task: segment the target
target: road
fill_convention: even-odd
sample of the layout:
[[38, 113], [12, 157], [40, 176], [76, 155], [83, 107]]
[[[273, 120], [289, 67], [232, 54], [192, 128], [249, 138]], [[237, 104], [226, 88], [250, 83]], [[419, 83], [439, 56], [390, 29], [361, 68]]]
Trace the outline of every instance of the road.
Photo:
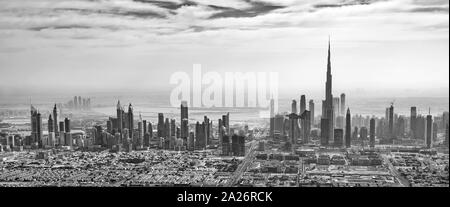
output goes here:
[[227, 186], [228, 187], [235, 186], [244, 173], [247, 169], [250, 164], [251, 164], [254, 157], [258, 142], [256, 140], [252, 140], [254, 141], [250, 142], [250, 147], [248, 151], [241, 164], [239, 165]]
[[392, 164], [386, 155], [383, 155], [384, 160], [392, 174], [397, 178], [400, 184], [404, 187], [408, 187], [410, 186], [410, 182], [400, 174]]

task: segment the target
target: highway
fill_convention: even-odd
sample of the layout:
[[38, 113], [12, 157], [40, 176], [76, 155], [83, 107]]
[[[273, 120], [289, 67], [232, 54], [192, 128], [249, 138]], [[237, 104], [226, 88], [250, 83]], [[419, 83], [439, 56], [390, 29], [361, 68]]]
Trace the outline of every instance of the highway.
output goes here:
[[239, 165], [227, 186], [228, 187], [230, 187], [235, 186], [243, 174], [247, 169], [250, 164], [251, 164], [254, 157], [258, 142], [255, 140], [254, 140], [250, 142], [250, 147], [248, 151], [241, 164]]
[[409, 187], [410, 186], [410, 182], [399, 173], [392, 164], [386, 155], [383, 155], [384, 161], [388, 166], [389, 169], [394, 176], [395, 177], [396, 177], [400, 184], [405, 187]]

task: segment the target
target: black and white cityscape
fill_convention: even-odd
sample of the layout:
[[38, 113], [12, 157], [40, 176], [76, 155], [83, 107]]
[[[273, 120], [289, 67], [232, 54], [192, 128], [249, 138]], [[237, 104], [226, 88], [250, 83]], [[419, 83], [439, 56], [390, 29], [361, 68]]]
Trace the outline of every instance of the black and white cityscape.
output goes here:
[[136, 0], [61, 1], [45, 0], [26, 1], [0, 0], [0, 187], [7, 187], [138, 187], [413, 187], [449, 187], [449, 128], [448, 1], [402, 0], [333, 0], [319, 1], [231, 0], [227, 1], [179, 0], [156, 1]]

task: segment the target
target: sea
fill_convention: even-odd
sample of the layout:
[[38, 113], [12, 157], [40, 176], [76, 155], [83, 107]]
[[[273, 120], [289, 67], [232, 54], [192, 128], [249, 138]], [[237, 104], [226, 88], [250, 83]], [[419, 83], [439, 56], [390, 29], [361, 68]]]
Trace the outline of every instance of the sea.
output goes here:
[[[91, 112], [101, 116], [105, 116], [105, 120], [110, 116], [115, 116], [117, 102], [119, 99], [125, 110], [131, 102], [136, 117], [142, 116], [142, 119], [157, 123], [158, 113], [163, 113], [166, 118], [175, 118], [179, 123], [180, 110], [179, 106], [171, 106], [169, 97], [171, 93], [159, 92], [155, 92], [147, 94], [127, 94], [123, 95], [111, 94], [90, 94], [81, 98], [91, 98]], [[374, 97], [354, 98], [346, 96], [346, 107], [350, 108], [352, 115], [373, 116], [384, 117], [386, 108], [393, 104], [394, 106], [394, 112], [400, 115], [409, 116], [411, 106], [416, 106], [418, 110], [418, 114], [426, 115], [430, 112], [434, 116], [441, 115], [445, 111], [449, 111], [449, 97]], [[253, 108], [243, 107], [235, 108], [215, 107], [211, 108], [199, 107], [195, 108], [189, 107], [189, 123], [202, 122], [205, 115], [215, 122], [225, 114], [230, 113], [230, 122], [233, 124], [259, 125], [263, 123], [267, 123], [269, 108]], [[73, 99], [73, 95], [61, 95], [57, 96], [47, 95], [36, 95], [32, 97], [11, 94], [6, 96], [0, 96], [0, 112], [8, 110], [30, 110], [30, 102], [43, 113], [49, 113], [55, 103], [60, 103], [64, 104]], [[282, 113], [291, 111], [291, 103], [294, 98], [297, 102], [297, 107], [299, 107], [299, 98], [280, 96], [278, 100], [278, 112]], [[22, 117], [22, 119], [15, 117], [0, 117], [5, 122], [25, 122], [29, 121], [29, 117]], [[319, 116], [321, 112], [322, 99], [313, 99], [315, 103], [315, 115]], [[307, 109], [309, 99], [307, 99]], [[64, 108], [63, 113], [67, 112]]]

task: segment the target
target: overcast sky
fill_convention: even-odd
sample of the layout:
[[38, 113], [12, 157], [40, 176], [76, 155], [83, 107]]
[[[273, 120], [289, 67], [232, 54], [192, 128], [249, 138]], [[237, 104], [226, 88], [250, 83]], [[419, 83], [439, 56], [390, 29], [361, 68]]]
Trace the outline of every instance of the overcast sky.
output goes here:
[[412, 94], [429, 90], [441, 94], [448, 94], [449, 76], [449, 0], [237, 0], [169, 0], [163, 1], [133, 0], [0, 0], [0, 95], [19, 90], [48, 91], [49, 87], [79, 92], [124, 89], [149, 90], [157, 86], [170, 89], [169, 80], [171, 74], [177, 71], [192, 73], [192, 64], [201, 63], [204, 71], [226, 72], [231, 71], [279, 71], [280, 88], [296, 91], [324, 91], [328, 34], [332, 37], [332, 66], [335, 91], [359, 90], [364, 91], [376, 89], [389, 92], [407, 90]]

